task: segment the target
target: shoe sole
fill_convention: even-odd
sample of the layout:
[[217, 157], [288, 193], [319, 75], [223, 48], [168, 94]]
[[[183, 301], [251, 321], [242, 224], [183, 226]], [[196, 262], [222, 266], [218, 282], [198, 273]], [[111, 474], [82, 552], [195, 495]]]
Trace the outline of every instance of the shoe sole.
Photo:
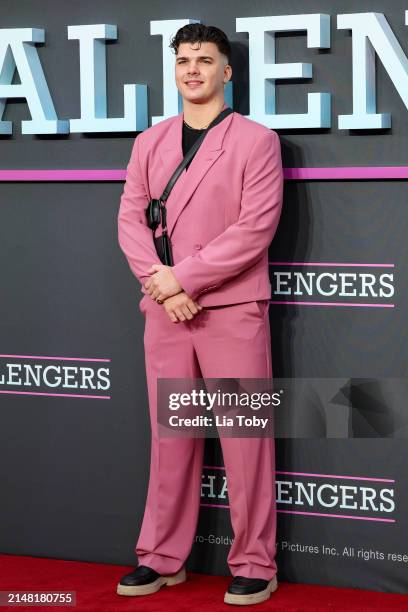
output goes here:
[[131, 586], [123, 585], [119, 583], [117, 586], [117, 595], [134, 596], [151, 594], [157, 592], [163, 585], [172, 586], [182, 583], [186, 580], [186, 572], [184, 567], [178, 573], [171, 575], [161, 576], [151, 583], [143, 585]]
[[256, 593], [244, 595], [235, 594], [226, 592], [224, 598], [224, 603], [239, 605], [247, 605], [260, 603], [269, 599], [271, 593], [277, 590], [278, 586], [277, 579], [275, 575], [269, 582], [265, 589]]

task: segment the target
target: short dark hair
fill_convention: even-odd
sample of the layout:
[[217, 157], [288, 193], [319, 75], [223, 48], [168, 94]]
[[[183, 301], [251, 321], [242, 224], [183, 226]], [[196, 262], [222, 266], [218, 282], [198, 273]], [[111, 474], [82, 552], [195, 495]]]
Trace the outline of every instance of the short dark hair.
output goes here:
[[177, 54], [179, 46], [182, 43], [210, 42], [215, 43], [220, 53], [224, 54], [227, 58], [229, 64], [231, 57], [231, 45], [226, 34], [220, 29], [214, 26], [209, 26], [199, 23], [191, 23], [193, 24], [188, 24], [179, 29], [171, 41], [170, 47], [174, 49], [174, 53]]

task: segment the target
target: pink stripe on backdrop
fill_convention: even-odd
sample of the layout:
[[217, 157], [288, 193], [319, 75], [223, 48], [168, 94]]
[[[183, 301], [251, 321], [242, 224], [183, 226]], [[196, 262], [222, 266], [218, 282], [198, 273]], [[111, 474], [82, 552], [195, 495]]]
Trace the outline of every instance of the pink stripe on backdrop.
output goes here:
[[[368, 517], [336, 514], [322, 513], [301, 511], [289, 510], [277, 509], [277, 513], [295, 514], [299, 515], [308, 516], [313, 516], [335, 518], [345, 519], [360, 520], [368, 521], [381, 522], [395, 523], [397, 521], [394, 519], [381, 518], [373, 517]], [[201, 503], [200, 506], [203, 507], [207, 507], [229, 509], [231, 505], [223, 504], [213, 504]]]
[[365, 307], [388, 308], [394, 308], [394, 304], [389, 304], [381, 303], [377, 304], [365, 303], [358, 303], [344, 302], [346, 303], [338, 302], [324, 302], [302, 301], [289, 301], [269, 300], [271, 304], [292, 304], [296, 305], [317, 306], [327, 306], [325, 307], [334, 306], [341, 306], [345, 307], [349, 306], [354, 307]]
[[112, 359], [94, 358], [78, 358], [72, 357], [50, 356], [40, 356], [26, 355], [4, 354], [0, 354], [0, 358], [8, 358], [33, 359], [56, 360], [78, 361], [97, 362], [110, 362]]
[[358, 520], [380, 522], [394, 523], [397, 521], [394, 519], [381, 518], [373, 517], [368, 517], [348, 515], [335, 514], [323, 513], [312, 512], [300, 511], [284, 510], [278, 509], [277, 512], [280, 513], [296, 514], [300, 515], [313, 516], [334, 518]]
[[110, 396], [87, 395], [79, 394], [50, 393], [40, 392], [26, 392], [18, 391], [0, 390], [0, 394], [11, 394], [20, 395], [41, 396], [64, 397], [76, 398], [97, 399], [110, 399]]
[[[395, 479], [390, 479], [375, 477], [352, 476], [348, 475], [339, 475], [320, 473], [311, 473], [290, 471], [276, 470], [276, 474], [281, 474], [296, 475], [317, 477], [326, 478], [350, 479], [357, 480], [377, 481], [382, 482], [390, 482], [395, 483]], [[225, 470], [225, 466], [205, 465], [204, 464], [203, 468], [208, 469], [212, 469]]]
[[284, 168], [284, 178], [288, 180], [326, 180], [331, 179], [340, 180], [351, 179], [349, 180], [368, 179], [408, 179], [408, 166], [369, 166], [365, 167], [357, 166], [353, 167], [334, 167]]
[[116, 169], [86, 169], [82, 170], [78, 169], [42, 169], [32, 169], [30, 170], [0, 170], [0, 181], [11, 181], [15, 182], [34, 181], [45, 181], [47, 182], [62, 181], [72, 182], [77, 181], [124, 181], [126, 176], [126, 170]]
[[269, 265], [295, 266], [311, 266], [346, 267], [377, 267], [384, 268], [382, 267], [394, 268], [396, 264], [389, 263], [385, 264], [375, 263], [346, 263], [324, 262], [269, 262]]
[[348, 475], [337, 475], [331, 474], [313, 473], [309, 473], [288, 471], [276, 470], [276, 473], [282, 474], [295, 475], [307, 476], [324, 478], [343, 479], [361, 480], [370, 481], [386, 482], [395, 483], [395, 479], [390, 479], [375, 477], [352, 476]]
[[[333, 179], [337, 180], [380, 179], [408, 179], [408, 166], [371, 166], [363, 167], [350, 167], [290, 168], [284, 168], [284, 179], [289, 180], [326, 180]], [[48, 182], [59, 181], [124, 181], [126, 177], [126, 169], [120, 169], [11, 169], [9, 170], [0, 170], [0, 181], [10, 181], [14, 182], [27, 181], [44, 181]]]

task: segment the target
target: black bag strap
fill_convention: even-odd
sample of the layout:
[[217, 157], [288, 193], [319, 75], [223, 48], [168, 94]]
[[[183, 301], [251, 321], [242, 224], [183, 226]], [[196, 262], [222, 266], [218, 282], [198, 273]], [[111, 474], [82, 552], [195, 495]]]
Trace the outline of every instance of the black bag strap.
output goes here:
[[209, 130], [223, 120], [227, 116], [233, 112], [232, 108], [227, 107], [213, 120], [188, 151], [182, 161], [175, 170], [164, 190], [160, 200], [165, 203], [175, 183], [185, 168], [195, 155]]

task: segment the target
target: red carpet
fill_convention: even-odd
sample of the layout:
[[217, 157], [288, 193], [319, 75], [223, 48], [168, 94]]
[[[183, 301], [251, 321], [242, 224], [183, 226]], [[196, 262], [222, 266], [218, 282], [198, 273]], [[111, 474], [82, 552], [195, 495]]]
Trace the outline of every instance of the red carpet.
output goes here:
[[316, 586], [281, 582], [276, 593], [266, 602], [250, 606], [236, 606], [224, 604], [223, 595], [231, 578], [189, 573], [185, 583], [171, 587], [163, 586], [159, 592], [148, 596], [126, 597], [115, 595], [116, 585], [120, 577], [134, 568], [130, 566], [122, 566], [9, 555], [0, 555], [0, 591], [15, 590], [76, 591], [76, 607], [29, 606], [16, 606], [15, 610], [62, 610], [108, 612], [134, 611], [149, 612], [192, 612], [196, 610], [213, 612], [244, 609], [261, 611], [266, 610], [297, 611], [330, 609], [345, 612], [351, 610], [408, 610], [408, 599], [406, 595], [387, 594], [363, 590]]

